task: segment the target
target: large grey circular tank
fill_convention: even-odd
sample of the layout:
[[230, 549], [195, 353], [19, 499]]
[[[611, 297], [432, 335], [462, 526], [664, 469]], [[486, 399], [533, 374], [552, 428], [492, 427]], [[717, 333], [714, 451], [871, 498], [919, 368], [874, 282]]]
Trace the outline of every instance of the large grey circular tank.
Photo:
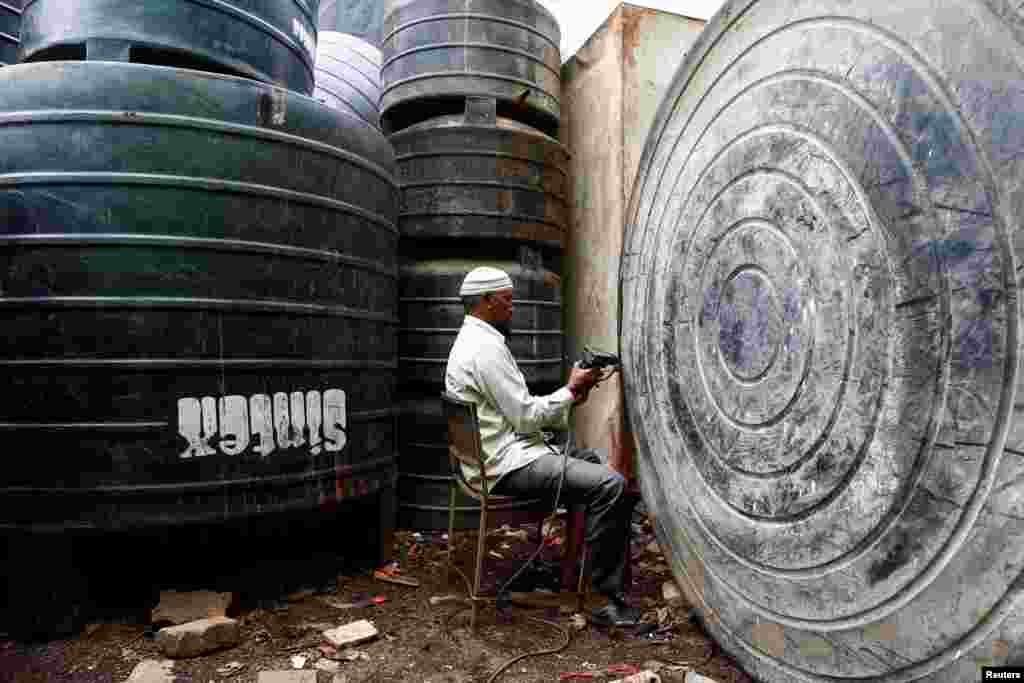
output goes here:
[[513, 240], [559, 250], [564, 246], [568, 215], [568, 152], [560, 143], [525, 125], [503, 118], [495, 118], [493, 109], [474, 114], [472, 101], [469, 113], [443, 116], [415, 125], [389, 137], [396, 151], [402, 199], [399, 227], [403, 237], [422, 239], [472, 238], [478, 240]]
[[22, 61], [74, 59], [126, 61], [194, 69], [242, 76], [280, 85], [304, 94], [313, 92], [318, 0], [145, 0], [25, 0], [20, 54]]
[[320, 31], [318, 38], [316, 72], [316, 86], [313, 97], [329, 107], [357, 115], [379, 129], [379, 104], [381, 92], [380, 77], [381, 53], [375, 47], [354, 36], [331, 31]]
[[[400, 267], [399, 330], [401, 397], [399, 480], [397, 489], [400, 526], [413, 529], [447, 529], [448, 521], [447, 507], [451, 478], [448, 460], [446, 427], [442, 418], [438, 396], [444, 388], [444, 375], [449, 352], [465, 316], [458, 290], [467, 271], [484, 264], [507, 271], [516, 288], [509, 346], [533, 393], [548, 393], [563, 380], [563, 351], [561, 279], [542, 265], [475, 257], [467, 259], [449, 258], [408, 263]], [[479, 504], [457, 493], [456, 528], [477, 528]], [[463, 246], [462, 252], [468, 254], [474, 250]]]
[[661, 106], [642, 158], [623, 249], [621, 334], [626, 400], [638, 447], [641, 486], [674, 572], [716, 638], [759, 680], [770, 683], [861, 681], [962, 683], [980, 680], [982, 665], [1024, 664], [1024, 417], [1021, 412], [1020, 272], [1024, 194], [1024, 10], [1004, 0], [853, 2], [845, 0], [730, 0], [688, 54]]
[[554, 16], [536, 0], [390, 0], [386, 7], [384, 21], [382, 78], [384, 90], [381, 106], [385, 130], [391, 133], [431, 116], [462, 111], [462, 100], [471, 94], [499, 99], [499, 114], [530, 124], [550, 135], [556, 135], [560, 116], [560, 31]]
[[17, 59], [21, 19], [21, 6], [22, 0], [0, 0], [0, 66], [15, 63]]
[[0, 397], [0, 431], [10, 452], [27, 454], [7, 463], [0, 492], [0, 530], [115, 529], [245, 517], [278, 510], [311, 509], [390, 488], [395, 474], [394, 392], [396, 365], [397, 242], [393, 153], [385, 138], [372, 126], [324, 107], [312, 99], [255, 81], [161, 67], [107, 62], [47, 62], [0, 69], [0, 302], [0, 369], [6, 389]]

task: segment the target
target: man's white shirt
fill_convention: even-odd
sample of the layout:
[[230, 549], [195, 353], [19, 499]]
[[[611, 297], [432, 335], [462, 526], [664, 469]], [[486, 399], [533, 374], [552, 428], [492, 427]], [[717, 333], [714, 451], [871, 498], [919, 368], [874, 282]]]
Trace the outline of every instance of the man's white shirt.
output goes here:
[[[529, 464], [541, 456], [551, 452], [544, 443], [540, 429], [547, 427], [567, 428], [570, 410], [575, 398], [566, 386], [547, 396], [531, 397], [524, 377], [510, 352], [504, 336], [490, 324], [467, 314], [449, 356], [445, 382], [447, 392], [459, 398], [476, 404], [487, 479], [489, 489], [504, 475]], [[468, 481], [478, 487], [480, 474], [476, 468], [463, 464], [463, 472]]]

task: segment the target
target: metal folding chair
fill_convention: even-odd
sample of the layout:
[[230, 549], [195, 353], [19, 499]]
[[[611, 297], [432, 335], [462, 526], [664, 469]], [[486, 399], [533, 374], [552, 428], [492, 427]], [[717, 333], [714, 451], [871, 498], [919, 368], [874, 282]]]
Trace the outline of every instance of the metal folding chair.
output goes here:
[[484, 465], [477, 414], [475, 404], [461, 400], [447, 393], [442, 393], [441, 398], [448, 431], [449, 458], [452, 474], [449, 498], [449, 515], [448, 548], [445, 576], [449, 576], [453, 567], [454, 541], [454, 525], [457, 487], [480, 504], [480, 517], [473, 582], [466, 581], [470, 590], [469, 600], [472, 608], [471, 623], [471, 633], [476, 634], [480, 603], [494, 601], [494, 596], [481, 596], [481, 582], [483, 559], [486, 552], [486, 543], [488, 524], [492, 516], [503, 512], [514, 511], [521, 514], [525, 511], [541, 514], [540, 523], [552, 511], [545, 508], [546, 502], [540, 499], [524, 500], [520, 498], [496, 495], [490, 492], [486, 481], [482, 479], [479, 489], [465, 479], [461, 465], [465, 463], [483, 472]]

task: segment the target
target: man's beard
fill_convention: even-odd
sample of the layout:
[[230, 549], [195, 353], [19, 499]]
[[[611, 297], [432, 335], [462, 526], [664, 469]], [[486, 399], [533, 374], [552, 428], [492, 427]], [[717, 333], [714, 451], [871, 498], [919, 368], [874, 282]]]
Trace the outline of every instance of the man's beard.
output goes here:
[[503, 322], [493, 322], [492, 326], [502, 334], [503, 334], [506, 339], [510, 339], [512, 335], [511, 336], [510, 321], [505, 321]]

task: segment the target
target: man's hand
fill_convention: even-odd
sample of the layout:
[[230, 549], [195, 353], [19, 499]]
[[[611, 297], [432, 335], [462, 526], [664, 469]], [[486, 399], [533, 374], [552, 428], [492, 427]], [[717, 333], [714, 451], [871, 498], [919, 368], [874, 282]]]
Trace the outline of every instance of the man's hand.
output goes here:
[[586, 401], [590, 391], [594, 387], [601, 377], [601, 372], [597, 369], [582, 369], [574, 365], [570, 372], [569, 380], [567, 385], [573, 395], [577, 397], [576, 404], [579, 405]]

